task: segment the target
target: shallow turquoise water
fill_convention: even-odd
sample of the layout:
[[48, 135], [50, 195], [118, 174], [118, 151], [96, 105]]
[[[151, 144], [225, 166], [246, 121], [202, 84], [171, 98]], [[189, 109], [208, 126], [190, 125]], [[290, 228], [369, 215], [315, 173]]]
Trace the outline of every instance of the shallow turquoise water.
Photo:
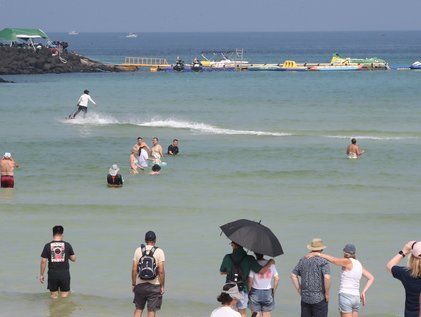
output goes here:
[[[217, 273], [222, 256], [229, 251], [228, 240], [220, 234], [219, 225], [238, 218], [261, 220], [278, 234], [286, 254], [276, 259], [281, 278], [275, 316], [298, 316], [299, 301], [289, 280], [289, 273], [313, 237], [322, 237], [328, 246], [327, 253], [338, 255], [345, 242], [356, 243], [361, 262], [376, 276], [376, 283], [369, 292], [365, 316], [399, 316], [403, 310], [403, 288], [385, 272], [385, 263], [406, 241], [419, 238], [421, 155], [421, 110], [418, 93], [421, 73], [390, 71], [359, 73], [242, 73], [164, 74], [148, 73], [5, 76], [18, 83], [0, 86], [0, 152], [10, 151], [23, 167], [16, 172], [16, 191], [0, 191], [0, 252], [6, 260], [0, 263], [0, 302], [5, 312], [29, 313], [33, 316], [113, 316], [129, 314], [132, 309], [129, 277], [132, 254], [147, 230], [152, 229], [158, 233], [159, 244], [167, 253], [168, 290], [161, 316], [207, 316], [216, 305], [215, 297], [223, 280]], [[43, 244], [50, 239], [50, 228], [58, 222], [64, 225], [66, 239], [72, 243], [79, 259], [72, 267], [73, 296], [67, 303], [51, 304], [37, 280], [39, 256]], [[182, 155], [166, 159], [168, 165], [159, 177], [127, 176], [129, 151], [139, 134], [147, 139], [158, 136], [166, 147], [173, 137], [179, 137]], [[88, 87], [99, 106], [91, 109], [89, 118], [70, 123], [62, 120], [72, 109], [81, 91]], [[117, 190], [108, 189], [104, 184], [107, 171], [111, 163], [119, 163], [126, 178], [126, 186]], [[344, 152], [351, 136], [357, 136], [360, 144], [367, 152], [360, 161], [345, 160]], [[339, 269], [334, 268], [330, 316], [337, 316], [336, 292], [339, 281]], [[412, 47], [397, 47], [389, 53], [397, 62]], [[269, 49], [254, 55], [263, 58], [274, 53]], [[359, 56], [365, 52], [362, 45], [353, 49]], [[110, 59], [120, 59], [119, 52]]]

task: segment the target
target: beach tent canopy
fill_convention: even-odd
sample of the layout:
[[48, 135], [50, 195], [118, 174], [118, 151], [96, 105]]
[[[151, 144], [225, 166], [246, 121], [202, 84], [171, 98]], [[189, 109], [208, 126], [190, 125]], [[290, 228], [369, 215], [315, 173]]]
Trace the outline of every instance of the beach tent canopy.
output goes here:
[[0, 39], [2, 39], [8, 41], [15, 41], [18, 39], [26, 39], [39, 38], [48, 39], [48, 36], [42, 30], [38, 29], [33, 29], [13, 28], [6, 28], [0, 31]]

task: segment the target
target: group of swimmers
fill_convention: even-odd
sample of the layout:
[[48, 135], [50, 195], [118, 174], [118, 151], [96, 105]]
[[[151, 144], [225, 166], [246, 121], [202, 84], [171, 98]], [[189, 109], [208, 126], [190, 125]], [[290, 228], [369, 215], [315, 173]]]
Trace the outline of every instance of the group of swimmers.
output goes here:
[[[162, 147], [159, 143], [159, 139], [155, 136], [152, 140], [152, 145], [150, 148], [142, 137], [138, 137], [137, 142], [132, 148], [129, 160], [130, 162], [130, 173], [134, 175], [139, 174], [139, 170], [145, 170], [149, 166], [148, 162], [151, 161], [152, 165], [150, 175], [160, 175], [161, 167], [167, 164], [161, 160], [164, 156]], [[1, 173], [1, 188], [14, 188], [14, 169], [19, 167], [19, 164], [15, 161], [10, 153], [6, 151], [0, 161]], [[125, 181], [119, 172], [120, 170], [117, 164], [113, 164], [109, 170], [107, 177], [107, 184], [112, 187], [121, 187]], [[364, 152], [357, 144], [357, 140], [353, 138], [346, 152], [348, 158], [353, 159], [359, 158]], [[179, 151], [179, 139], [173, 139], [172, 143], [168, 146], [167, 155], [172, 156], [178, 155]]]
[[[150, 148], [142, 137], [138, 137], [137, 142], [132, 148], [129, 160], [130, 162], [130, 174], [136, 175], [139, 174], [139, 170], [146, 170], [149, 166], [150, 161], [152, 165], [149, 175], [159, 175], [161, 170], [161, 166], [165, 166], [166, 162], [161, 161], [164, 157], [163, 148], [159, 143], [159, 139], [155, 136], [152, 140], [152, 145]], [[111, 187], [121, 187], [125, 181], [119, 172], [120, 170], [117, 164], [113, 164], [109, 170], [107, 177], [107, 184]], [[173, 139], [172, 143], [168, 146], [167, 155], [172, 156], [178, 155], [179, 151], [179, 139]]]

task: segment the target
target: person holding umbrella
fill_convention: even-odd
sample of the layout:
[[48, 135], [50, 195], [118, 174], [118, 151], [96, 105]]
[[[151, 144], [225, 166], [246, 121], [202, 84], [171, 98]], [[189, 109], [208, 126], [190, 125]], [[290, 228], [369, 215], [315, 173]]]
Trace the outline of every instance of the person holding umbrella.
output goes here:
[[246, 312], [248, 301], [248, 290], [247, 279], [251, 271], [261, 274], [265, 274], [275, 262], [272, 258], [262, 267], [253, 256], [247, 254], [243, 247], [260, 254], [274, 257], [283, 254], [282, 246], [277, 238], [270, 229], [264, 226], [259, 222], [252, 221], [245, 219], [240, 219], [226, 224], [220, 227], [222, 231], [232, 242], [230, 243], [233, 250], [231, 254], [227, 254], [223, 259], [220, 269], [220, 273], [226, 276], [226, 282], [235, 282], [238, 286], [243, 297], [237, 302], [237, 308], [242, 317], [246, 317]]
[[247, 283], [247, 279], [251, 271], [260, 274], [265, 274], [274, 262], [274, 259], [269, 260], [265, 266], [261, 266], [253, 256], [247, 254], [243, 247], [234, 242], [229, 243], [231, 244], [233, 252], [224, 256], [220, 269], [221, 275], [226, 275], [226, 283], [234, 282], [238, 287], [241, 297], [237, 302], [237, 308], [242, 317], [246, 317], [247, 315], [246, 310], [248, 306], [248, 293], [249, 291]]

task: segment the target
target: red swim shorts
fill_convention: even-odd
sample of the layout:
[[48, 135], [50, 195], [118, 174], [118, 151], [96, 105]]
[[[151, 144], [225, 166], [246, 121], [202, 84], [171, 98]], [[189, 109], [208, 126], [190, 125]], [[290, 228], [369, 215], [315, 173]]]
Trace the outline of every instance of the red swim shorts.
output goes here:
[[14, 188], [14, 176], [6, 175], [2, 175], [1, 178], [1, 188]]

